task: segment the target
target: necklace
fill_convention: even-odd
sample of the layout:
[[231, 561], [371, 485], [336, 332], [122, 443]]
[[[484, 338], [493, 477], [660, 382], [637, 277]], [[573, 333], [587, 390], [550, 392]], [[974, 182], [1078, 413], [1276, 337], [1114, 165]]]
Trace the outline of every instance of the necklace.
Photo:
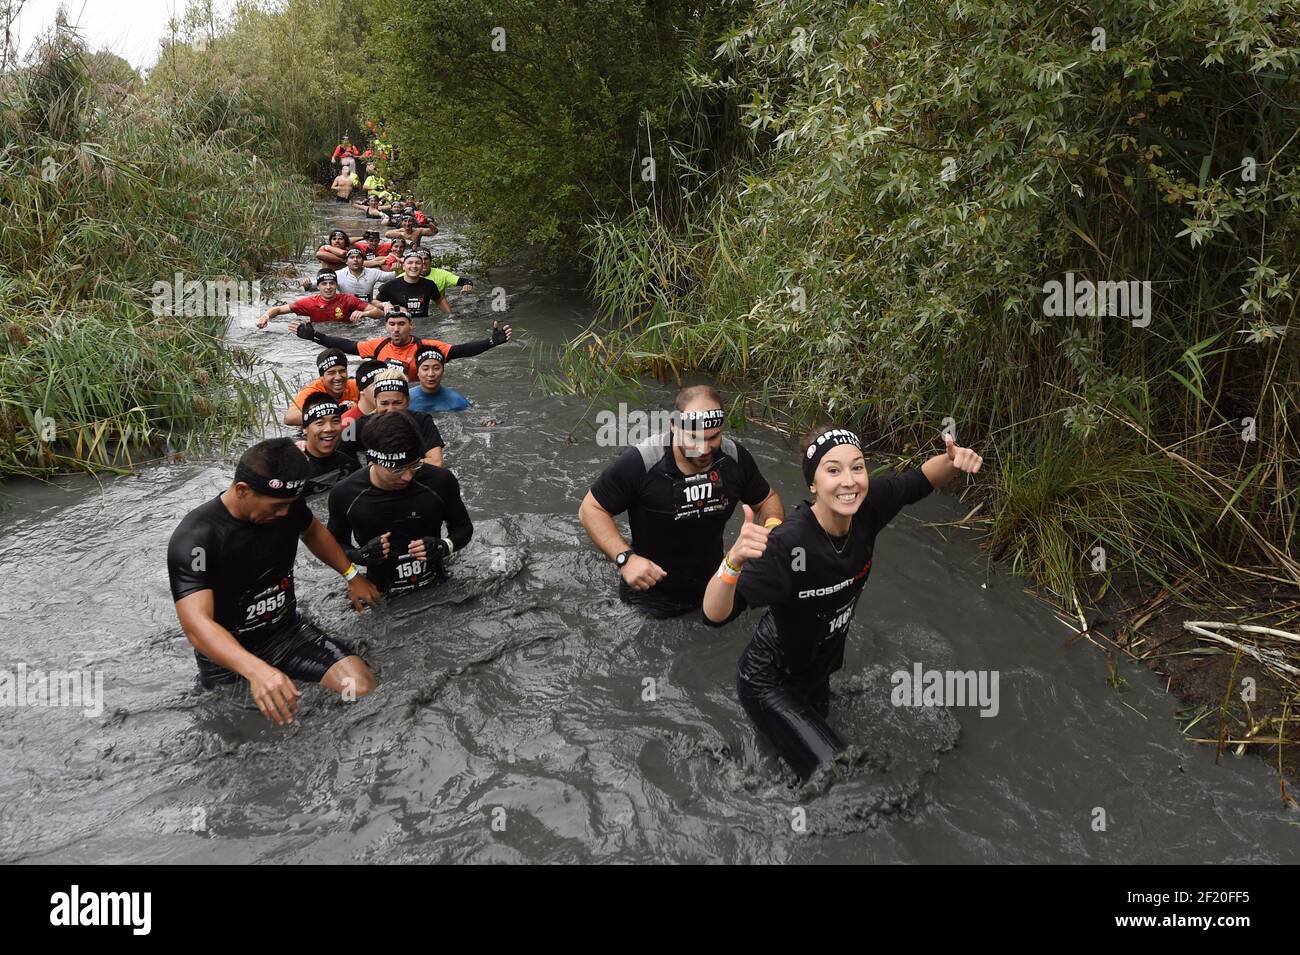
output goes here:
[[851, 521], [848, 532], [843, 536], [843, 544], [837, 545], [834, 537], [826, 530], [814, 512], [813, 519], [826, 537], [832, 548], [838, 555], [842, 555], [850, 542], [853, 529], [853, 525]]

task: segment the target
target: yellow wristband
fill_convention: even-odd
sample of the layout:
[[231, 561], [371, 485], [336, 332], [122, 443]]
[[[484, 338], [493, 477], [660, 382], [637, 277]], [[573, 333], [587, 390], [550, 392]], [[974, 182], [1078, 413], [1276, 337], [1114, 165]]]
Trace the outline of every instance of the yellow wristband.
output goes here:
[[350, 563], [348, 567], [343, 574], [345, 581], [350, 582], [354, 577], [358, 575], [359, 571], [354, 563]]
[[783, 523], [782, 518], [770, 517], [765, 521], [764, 528], [770, 529]]

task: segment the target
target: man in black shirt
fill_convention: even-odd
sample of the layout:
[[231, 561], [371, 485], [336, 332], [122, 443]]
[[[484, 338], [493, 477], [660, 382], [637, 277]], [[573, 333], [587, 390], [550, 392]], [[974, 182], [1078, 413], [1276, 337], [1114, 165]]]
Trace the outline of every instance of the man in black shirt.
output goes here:
[[416, 250], [412, 248], [405, 253], [402, 263], [402, 274], [384, 283], [374, 294], [375, 301], [406, 310], [414, 318], [429, 317], [429, 304], [434, 302], [443, 313], [450, 313], [450, 305], [439, 290], [437, 284], [422, 276], [422, 261]]
[[[420, 462], [422, 437], [417, 423], [407, 411], [392, 411], [377, 416], [367, 429], [367, 455], [371, 463], [336, 486], [330, 494], [328, 530], [352, 559], [366, 566], [368, 575], [381, 590], [392, 596], [421, 588], [445, 577], [444, 560], [470, 543], [473, 526], [460, 495], [458, 482], [449, 470]], [[444, 522], [448, 529], [445, 537], [442, 532]]]
[[[721, 555], [723, 529], [739, 502], [756, 507], [760, 521], [780, 520], [784, 514], [780, 497], [766, 482], [746, 448], [724, 435], [725, 416], [718, 391], [706, 385], [684, 388], [678, 395], [670, 429], [626, 450], [594, 483], [580, 506], [579, 517], [592, 540], [621, 571], [620, 598], [654, 617], [672, 617], [700, 609], [704, 591]], [[630, 546], [619, 532], [612, 516], [627, 511], [633, 540]]]
[[901, 474], [870, 478], [857, 435], [843, 428], [819, 428], [804, 439], [803, 471], [814, 501], [798, 505], [785, 522], [771, 530], [756, 525], [748, 511], [739, 536], [710, 581], [704, 599], [705, 617], [720, 622], [733, 613], [733, 600], [768, 608], [738, 664], [738, 692], [746, 713], [803, 780], [844, 747], [827, 722], [830, 705], [830, 675], [841, 668], [848, 629], [872, 566], [876, 536], [903, 507], [916, 502], [960, 473], [978, 473], [983, 460], [971, 449], [959, 448], [948, 435], [946, 451]]
[[302, 495], [309, 497], [326, 491], [359, 467], [356, 458], [339, 450], [339, 441], [342, 431], [341, 417], [342, 409], [331, 395], [323, 393], [313, 393], [305, 399], [302, 413], [304, 433], [303, 450], [307, 456], [310, 467], [310, 474]]
[[348, 559], [336, 541], [312, 515], [301, 496], [310, 469], [307, 459], [289, 438], [262, 441], [243, 454], [227, 491], [187, 514], [170, 539], [167, 558], [170, 584], [180, 625], [194, 647], [202, 685], [206, 688], [246, 679], [261, 713], [279, 725], [292, 721], [300, 694], [293, 679], [309, 680], [346, 695], [363, 696], [375, 688], [374, 674], [350, 648], [298, 617], [294, 584], [294, 563], [300, 537], [316, 557], [346, 577], [349, 599], [357, 610], [378, 600], [378, 590]]

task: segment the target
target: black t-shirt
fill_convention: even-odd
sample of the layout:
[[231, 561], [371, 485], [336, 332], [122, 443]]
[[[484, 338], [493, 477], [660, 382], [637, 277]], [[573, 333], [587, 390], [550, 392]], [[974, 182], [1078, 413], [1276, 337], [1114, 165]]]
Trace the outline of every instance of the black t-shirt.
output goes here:
[[374, 295], [377, 301], [390, 303], [408, 310], [412, 317], [428, 317], [430, 304], [435, 303], [442, 297], [437, 285], [426, 277], [422, 277], [413, 283], [408, 282], [403, 275], [399, 274], [382, 285]]
[[736, 590], [749, 606], [770, 606], [739, 663], [741, 677], [758, 688], [795, 684], [804, 686], [823, 681], [842, 666], [845, 638], [860, 595], [871, 570], [876, 536], [904, 506], [917, 502], [933, 491], [930, 482], [918, 468], [903, 473], [870, 479], [866, 499], [853, 517], [847, 539], [833, 543], [806, 502], [797, 506], [783, 524], [772, 529], [763, 557], [745, 563]]
[[328, 456], [323, 458], [316, 457], [309, 453], [307, 455], [311, 468], [311, 473], [304, 490], [304, 498], [323, 493], [329, 490], [342, 479], [357, 469], [359, 465], [355, 457], [340, 450], [336, 450]]
[[[375, 417], [377, 412], [357, 418], [353, 421], [345, 422], [343, 432], [344, 439], [338, 443], [339, 453], [352, 456], [359, 462], [367, 462], [364, 453], [364, 433], [367, 422]], [[434, 448], [445, 447], [445, 443], [432, 416], [426, 412], [408, 411], [419, 426], [422, 439], [420, 450], [421, 458]]]
[[459, 484], [450, 470], [426, 464], [417, 470], [407, 487], [399, 491], [383, 491], [371, 484], [369, 467], [361, 469], [339, 483], [330, 493], [328, 529], [344, 548], [360, 547], [384, 533], [391, 533], [389, 558], [382, 563], [367, 566], [367, 575], [382, 591], [397, 594], [425, 586], [436, 580], [441, 570], [436, 561], [414, 558], [406, 551], [410, 542], [423, 537], [443, 537], [442, 524], [447, 524], [448, 536], [459, 551], [472, 537], [472, 524], [460, 494]]
[[749, 452], [742, 445], [725, 436], [709, 470], [686, 477], [676, 465], [669, 432], [652, 436], [626, 451], [598, 477], [591, 489], [594, 498], [610, 515], [627, 511], [635, 552], [661, 566], [668, 575], [652, 589], [676, 597], [699, 602], [723, 551], [723, 530], [739, 501], [756, 507], [771, 491]]
[[168, 549], [168, 572], [174, 601], [204, 590], [213, 590], [214, 619], [250, 651], [297, 622], [293, 569], [300, 536], [309, 528], [314, 518], [303, 499], [297, 498], [286, 517], [262, 525], [235, 519], [218, 496], [188, 513], [171, 536]]

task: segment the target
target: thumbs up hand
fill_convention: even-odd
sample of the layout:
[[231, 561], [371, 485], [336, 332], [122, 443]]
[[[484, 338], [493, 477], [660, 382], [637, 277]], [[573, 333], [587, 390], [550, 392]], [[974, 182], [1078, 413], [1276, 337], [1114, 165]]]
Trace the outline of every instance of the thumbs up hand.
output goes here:
[[748, 504], [743, 504], [744, 521], [736, 541], [727, 555], [728, 562], [734, 567], [739, 568], [747, 561], [762, 556], [766, 549], [770, 528], [756, 525], [753, 509]]
[[982, 457], [971, 449], [958, 446], [950, 433], [944, 432], [945, 447], [951, 466], [960, 471], [973, 474], [978, 472], [982, 465]]

